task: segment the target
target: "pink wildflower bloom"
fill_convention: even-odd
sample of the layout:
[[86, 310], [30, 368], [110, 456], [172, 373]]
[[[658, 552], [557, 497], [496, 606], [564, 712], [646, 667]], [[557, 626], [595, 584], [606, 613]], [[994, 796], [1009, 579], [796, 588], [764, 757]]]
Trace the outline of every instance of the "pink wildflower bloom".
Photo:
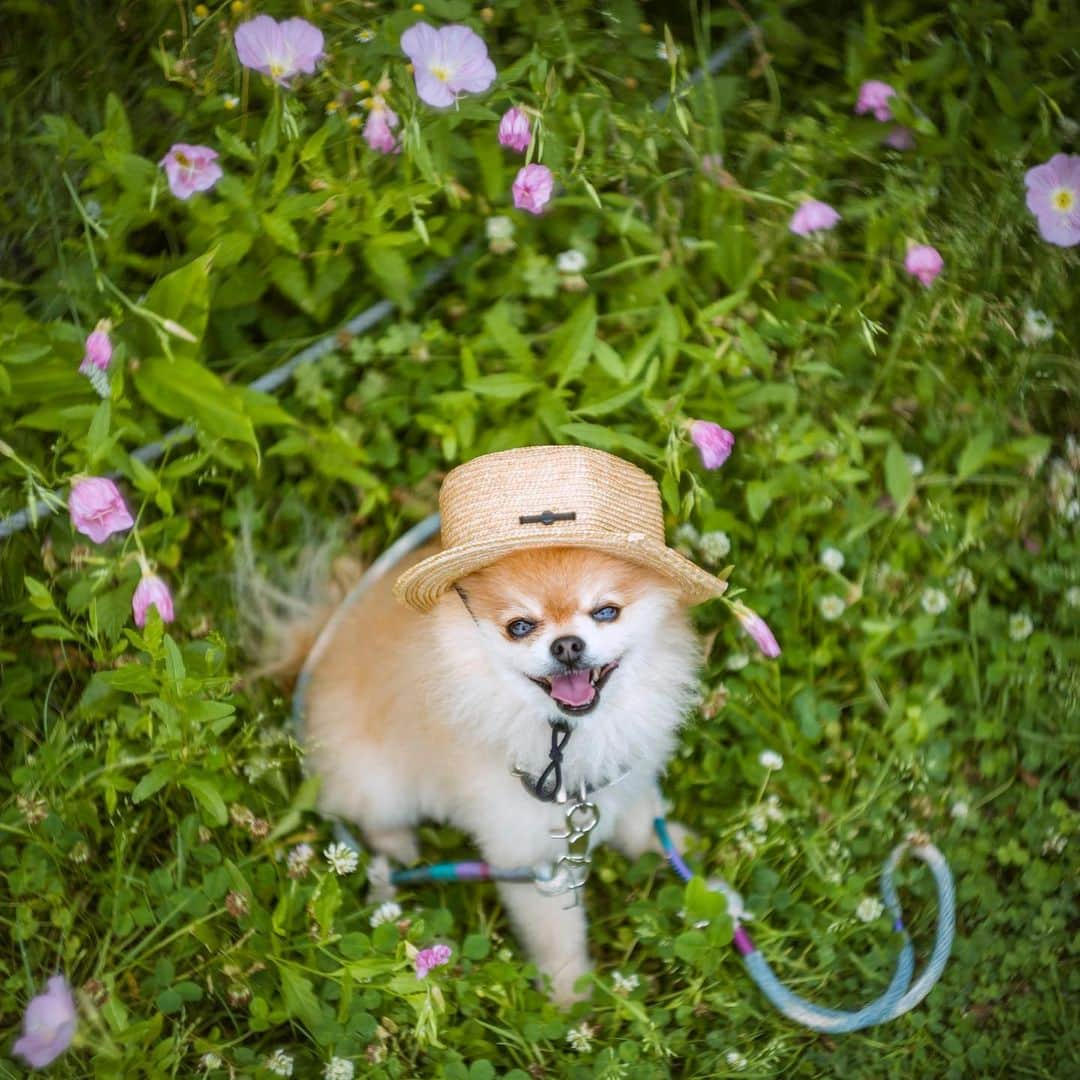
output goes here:
[[903, 126], [895, 126], [888, 134], [883, 141], [885, 145], [900, 151], [906, 151], [914, 148], [916, 144], [914, 136], [910, 129]]
[[781, 649], [773, 633], [762, 618], [740, 601], [735, 601], [732, 605], [733, 612], [738, 619], [742, 628], [753, 640], [765, 658], [774, 659], [780, 655]]
[[716, 153], [703, 155], [700, 165], [702, 173], [707, 177], [715, 182], [719, 182], [725, 173], [723, 165], [723, 154]]
[[69, 985], [63, 976], [58, 975], [48, 979], [48, 990], [30, 1000], [24, 1018], [24, 1034], [13, 1044], [13, 1053], [19, 1055], [33, 1068], [44, 1068], [62, 1054], [72, 1042], [77, 1024], [76, 1008]]
[[234, 40], [239, 60], [245, 66], [270, 76], [277, 84], [288, 87], [290, 78], [299, 73], [310, 74], [314, 72], [317, 62], [324, 54], [324, 40], [322, 32], [311, 23], [301, 18], [292, 18], [279, 22], [267, 15], [261, 15], [240, 25], [235, 31]]
[[440, 944], [418, 951], [414, 958], [414, 962], [417, 978], [424, 978], [434, 968], [449, 963], [452, 951], [449, 946]]
[[156, 607], [162, 622], [169, 623], [174, 620], [173, 598], [165, 582], [155, 574], [144, 574], [135, 590], [132, 601], [133, 614], [136, 625], [140, 628], [145, 627], [150, 606]]
[[487, 90], [496, 78], [496, 70], [488, 55], [484, 40], [466, 26], [453, 24], [436, 29], [424, 21], [409, 28], [401, 37], [401, 48], [413, 63], [417, 93], [424, 102], [435, 107], [451, 106], [461, 92], [479, 93]]
[[78, 531], [88, 536], [96, 543], [101, 543], [114, 533], [124, 531], [132, 527], [134, 521], [118, 489], [111, 479], [100, 477], [90, 477], [77, 482], [72, 486], [68, 504], [72, 522]]
[[498, 130], [498, 140], [501, 145], [512, 149], [518, 152], [523, 152], [528, 149], [531, 139], [531, 128], [529, 118], [523, 111], [516, 107], [512, 107], [502, 116]]
[[875, 80], [870, 80], [862, 83], [859, 89], [857, 102], [855, 108], [856, 114], [861, 115], [872, 112], [876, 119], [880, 122], [886, 122], [892, 119], [892, 112], [888, 103], [890, 98], [896, 94], [895, 88], [886, 83]]
[[806, 236], [815, 231], [832, 229], [840, 219], [839, 213], [826, 203], [813, 199], [806, 199], [796, 210], [789, 224], [790, 232], [800, 236]]
[[88, 374], [94, 369], [101, 371], [107, 371], [111, 362], [113, 350], [112, 344], [108, 333], [108, 320], [102, 320], [88, 336], [85, 343], [84, 356], [79, 368], [80, 373]]
[[381, 96], [375, 96], [373, 103], [362, 133], [365, 140], [372, 149], [385, 154], [400, 153], [400, 147], [393, 133], [399, 122], [397, 114], [387, 105]]
[[907, 272], [918, 279], [922, 285], [927, 287], [932, 284], [943, 269], [944, 261], [937, 249], [929, 245], [913, 245], [908, 251], [905, 260], [905, 268]]
[[1055, 245], [1069, 247], [1080, 243], [1080, 155], [1059, 154], [1054, 155], [1048, 162], [1028, 170], [1025, 176], [1027, 206], [1036, 216], [1042, 238]]
[[187, 200], [193, 193], [210, 190], [224, 173], [216, 161], [219, 153], [208, 147], [178, 143], [172, 146], [158, 164], [165, 169], [171, 191], [178, 199]]
[[689, 432], [692, 441], [699, 451], [703, 466], [707, 469], [715, 469], [721, 467], [731, 454], [736, 439], [731, 432], [712, 422], [701, 420], [692, 420], [689, 426]]
[[512, 185], [513, 202], [515, 207], [537, 215], [541, 213], [552, 197], [554, 180], [550, 169], [544, 165], [530, 164], [520, 169]]

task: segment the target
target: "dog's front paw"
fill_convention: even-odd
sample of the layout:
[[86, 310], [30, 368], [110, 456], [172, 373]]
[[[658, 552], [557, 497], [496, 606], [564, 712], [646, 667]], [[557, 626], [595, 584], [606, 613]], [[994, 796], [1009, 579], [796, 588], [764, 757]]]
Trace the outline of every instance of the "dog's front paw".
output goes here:
[[551, 1000], [558, 1007], [565, 1010], [582, 1001], [588, 1000], [592, 994], [592, 984], [583, 982], [581, 989], [574, 987], [578, 980], [589, 973], [590, 968], [586, 965], [576, 965], [568, 965], [551, 977]]

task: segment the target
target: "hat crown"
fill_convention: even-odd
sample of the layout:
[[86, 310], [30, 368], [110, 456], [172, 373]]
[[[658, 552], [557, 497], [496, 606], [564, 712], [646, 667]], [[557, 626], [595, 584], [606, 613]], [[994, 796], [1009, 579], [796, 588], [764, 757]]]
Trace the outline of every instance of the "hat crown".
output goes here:
[[563, 535], [569, 540], [582, 534], [617, 533], [631, 542], [648, 539], [664, 544], [664, 525], [659, 490], [653, 479], [639, 468], [611, 454], [581, 446], [537, 446], [487, 454], [455, 468], [445, 477], [439, 496], [443, 547], [452, 548], [476, 542], [513, 537], [527, 541], [542, 534], [545, 545]]

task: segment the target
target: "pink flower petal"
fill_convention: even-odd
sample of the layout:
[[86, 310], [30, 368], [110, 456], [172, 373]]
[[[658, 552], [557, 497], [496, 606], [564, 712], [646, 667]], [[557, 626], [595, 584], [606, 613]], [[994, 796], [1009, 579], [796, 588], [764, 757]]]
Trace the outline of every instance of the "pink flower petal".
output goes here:
[[839, 213], [828, 204], [814, 199], [807, 199], [797, 208], [789, 224], [790, 231], [796, 235], [805, 236], [813, 232], [832, 229], [840, 219]]
[[523, 152], [527, 150], [531, 141], [531, 127], [527, 115], [517, 107], [512, 107], [502, 116], [498, 130], [498, 140], [500, 144], [519, 152]]
[[553, 175], [548, 167], [536, 164], [531, 164], [523, 167], [518, 173], [512, 185], [514, 207], [539, 215], [548, 204], [552, 196], [554, 184]]
[[149, 610], [151, 606], [156, 608], [162, 621], [168, 624], [174, 620], [174, 609], [172, 595], [165, 582], [154, 574], [145, 574], [137, 586], [132, 600], [133, 614], [136, 625], [140, 628], [145, 627]]
[[926, 287], [932, 284], [941, 272], [944, 266], [944, 261], [937, 249], [929, 245], [914, 245], [908, 250], [905, 260], [905, 268], [907, 272], [918, 279]]
[[91, 477], [79, 481], [74, 484], [69, 495], [69, 510], [72, 522], [76, 529], [97, 543], [101, 543], [114, 533], [125, 531], [133, 526], [134, 521], [115, 483], [110, 479], [102, 477]]
[[734, 447], [735, 439], [731, 432], [710, 421], [694, 420], [689, 425], [690, 438], [699, 451], [703, 466], [707, 469], [715, 469], [720, 467], [726, 462]]

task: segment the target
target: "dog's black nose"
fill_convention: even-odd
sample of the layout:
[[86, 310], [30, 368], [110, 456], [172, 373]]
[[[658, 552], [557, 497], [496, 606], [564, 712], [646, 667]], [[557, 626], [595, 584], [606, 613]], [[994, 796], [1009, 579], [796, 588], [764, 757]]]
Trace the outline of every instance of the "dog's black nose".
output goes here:
[[555, 659], [565, 664], [570, 665], [576, 664], [584, 653], [586, 646], [585, 641], [577, 636], [563, 636], [554, 640], [550, 646], [550, 650]]

